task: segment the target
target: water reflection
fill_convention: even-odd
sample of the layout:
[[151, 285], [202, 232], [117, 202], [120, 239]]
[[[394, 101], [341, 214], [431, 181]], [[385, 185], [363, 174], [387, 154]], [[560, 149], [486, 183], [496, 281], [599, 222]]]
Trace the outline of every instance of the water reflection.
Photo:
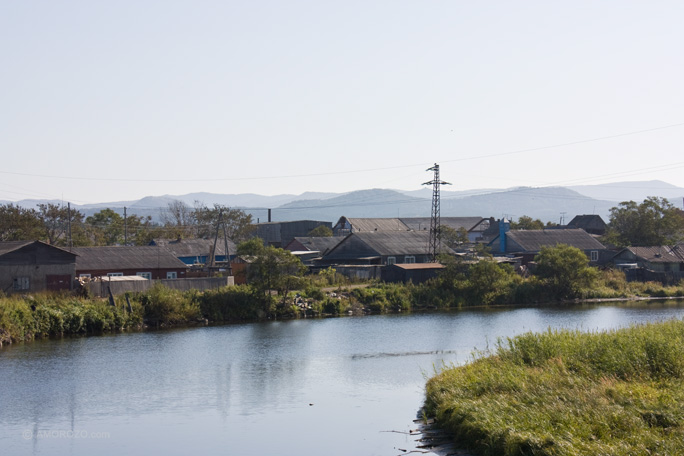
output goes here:
[[[684, 310], [682, 303], [640, 303], [617, 306], [587, 305], [558, 308], [471, 310], [443, 313], [261, 323], [41, 341], [0, 349], [0, 371], [5, 387], [0, 390], [0, 448], [3, 454], [88, 454], [155, 453], [184, 454], [191, 452], [250, 454], [364, 454], [393, 455], [413, 442], [407, 435], [382, 431], [409, 431], [423, 398], [424, 375], [430, 375], [444, 363], [464, 363], [474, 351], [494, 347], [499, 339], [526, 332], [558, 328], [597, 330], [671, 318], [682, 318]], [[38, 433], [45, 430], [104, 431], [110, 436], [105, 440], [63, 438], [53, 439], [37, 438]]]

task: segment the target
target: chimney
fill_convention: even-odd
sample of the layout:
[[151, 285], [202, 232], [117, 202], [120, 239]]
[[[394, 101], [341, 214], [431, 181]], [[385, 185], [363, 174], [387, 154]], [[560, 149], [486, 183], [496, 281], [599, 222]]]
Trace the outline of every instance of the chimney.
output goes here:
[[268, 222], [270, 223], [272, 221], [271, 216], [271, 211], [273, 210], [269, 209], [268, 210]]
[[509, 221], [503, 218], [499, 221], [499, 225], [500, 251], [505, 254], [507, 249], [507, 238], [506, 233], [510, 230], [510, 225]]

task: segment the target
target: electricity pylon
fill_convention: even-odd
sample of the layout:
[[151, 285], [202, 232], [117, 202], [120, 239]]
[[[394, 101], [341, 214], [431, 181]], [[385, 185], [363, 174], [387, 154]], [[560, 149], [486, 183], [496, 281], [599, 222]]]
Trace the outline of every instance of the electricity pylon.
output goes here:
[[435, 163], [433, 167], [427, 169], [427, 171], [434, 171], [434, 179], [422, 185], [433, 185], [432, 208], [428, 250], [431, 262], [436, 262], [437, 255], [440, 251], [441, 247], [440, 209], [440, 185], [450, 185], [452, 184], [440, 180], [439, 173], [439, 165]]

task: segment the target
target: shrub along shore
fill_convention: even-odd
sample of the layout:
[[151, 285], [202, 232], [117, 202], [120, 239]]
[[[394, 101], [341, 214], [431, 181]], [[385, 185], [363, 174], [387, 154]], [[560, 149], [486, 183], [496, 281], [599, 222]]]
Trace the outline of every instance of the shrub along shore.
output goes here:
[[446, 368], [428, 381], [425, 408], [426, 415], [434, 417], [438, 426], [451, 434], [458, 443], [481, 455], [514, 456], [522, 455], [553, 456], [609, 455], [613, 456], [658, 455], [684, 455], [684, 321], [675, 320], [607, 332], [550, 331], [539, 334], [528, 333], [499, 343], [489, 356], [477, 358], [463, 366]]
[[314, 317], [400, 312], [431, 309], [451, 309], [475, 306], [501, 306], [534, 305], [583, 300], [591, 300], [684, 297], [684, 283], [667, 287], [657, 283], [626, 282], [623, 273], [609, 270], [597, 273], [589, 283], [581, 277], [565, 282], [535, 277], [522, 278], [508, 265], [483, 261], [467, 268], [453, 263], [439, 277], [420, 285], [371, 283], [353, 287], [347, 284], [335, 285], [339, 280], [326, 273], [323, 277], [302, 278], [289, 290], [279, 290], [277, 295], [251, 285], [231, 286], [205, 292], [172, 290], [159, 285], [145, 292], [116, 296], [113, 306], [108, 299], [81, 297], [69, 294], [41, 294], [21, 296], [0, 296], [0, 345], [42, 337], [73, 334], [87, 334], [153, 327]]

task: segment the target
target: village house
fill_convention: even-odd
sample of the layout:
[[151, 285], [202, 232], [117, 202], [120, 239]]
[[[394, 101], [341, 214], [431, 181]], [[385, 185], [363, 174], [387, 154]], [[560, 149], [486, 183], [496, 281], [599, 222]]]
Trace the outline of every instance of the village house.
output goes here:
[[[345, 236], [352, 233], [383, 231], [430, 231], [431, 217], [378, 218], [350, 218], [342, 216], [338, 221], [333, 228], [333, 232], [334, 236]], [[486, 239], [484, 235], [495, 222], [493, 218], [485, 218], [477, 216], [471, 217], [440, 217], [440, 225], [446, 226], [456, 231], [463, 229], [468, 233], [468, 238], [469, 242], [482, 242]]]
[[616, 267], [625, 271], [628, 280], [639, 280], [646, 281], [651, 280], [666, 283], [676, 283], [684, 277], [684, 244], [680, 244], [673, 246], [627, 247], [622, 249], [613, 257], [612, 262]]
[[188, 266], [205, 265], [209, 260], [215, 243], [216, 244], [216, 248], [214, 262], [223, 263], [230, 260], [236, 256], [237, 246], [232, 240], [227, 239], [228, 249], [227, 253], [224, 239], [218, 239], [216, 243], [214, 239], [188, 239], [178, 238], [174, 240], [160, 239], [155, 239], [150, 242], [149, 246], [157, 246], [165, 248], [171, 252], [179, 259]]
[[283, 247], [287, 245], [296, 237], [306, 237], [311, 231], [320, 226], [325, 226], [332, 229], [332, 222], [305, 220], [298, 220], [300, 221], [274, 222], [259, 223], [255, 225], [254, 236], [261, 238], [265, 246]]
[[159, 246], [105, 246], [103, 247], [73, 247], [73, 252], [77, 255], [76, 259], [75, 272], [77, 276], [81, 278], [107, 276], [139, 276], [149, 279], [172, 279], [185, 278], [188, 266], [176, 257], [171, 251]]
[[75, 270], [76, 255], [68, 250], [50, 245], [40, 241], [9, 241], [0, 243], [0, 291], [7, 293], [25, 293], [32, 292], [72, 290]]
[[533, 230], [515, 230], [509, 231], [507, 222], [501, 221], [501, 233], [488, 244], [492, 254], [519, 257], [522, 265], [526, 265], [534, 260], [535, 256], [539, 254], [543, 247], [552, 247], [562, 244], [571, 246], [582, 250], [587, 256], [593, 265], [602, 264], [608, 261], [612, 257], [613, 253], [599, 242], [595, 237], [580, 229], [555, 229]]
[[289, 250], [294, 255], [300, 258], [304, 264], [311, 265], [314, 261], [318, 260], [339, 243], [344, 238], [338, 237], [295, 237], [290, 243], [285, 246], [285, 250]]

